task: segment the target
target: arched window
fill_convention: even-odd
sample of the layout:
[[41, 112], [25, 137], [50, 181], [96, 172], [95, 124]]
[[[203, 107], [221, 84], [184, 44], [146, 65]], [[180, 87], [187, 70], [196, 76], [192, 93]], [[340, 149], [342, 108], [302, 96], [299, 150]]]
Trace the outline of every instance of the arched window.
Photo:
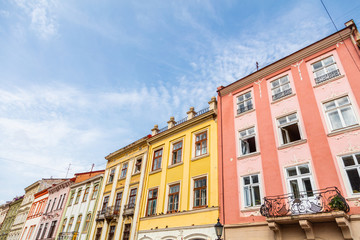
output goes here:
[[81, 223], [82, 215], [79, 215], [77, 219], [77, 220], [74, 231], [77, 232], [79, 231], [79, 228]]
[[86, 217], [85, 224], [83, 230], [84, 233], [86, 233], [88, 229], [91, 219], [91, 213], [89, 213]]
[[68, 227], [67, 228], [67, 232], [70, 232], [71, 230], [74, 219], [74, 217], [71, 217], [69, 221]]
[[64, 232], [67, 221], [67, 218], [65, 218], [61, 227], [61, 231], [59, 232]]

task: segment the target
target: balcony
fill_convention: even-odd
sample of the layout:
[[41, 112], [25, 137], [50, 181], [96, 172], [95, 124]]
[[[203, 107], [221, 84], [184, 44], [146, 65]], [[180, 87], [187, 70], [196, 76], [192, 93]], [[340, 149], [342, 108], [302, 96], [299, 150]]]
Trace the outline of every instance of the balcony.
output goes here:
[[78, 232], [62, 232], [58, 235], [57, 240], [76, 240], [78, 235]]
[[101, 221], [105, 219], [108, 221], [110, 221], [114, 219], [117, 219], [119, 215], [119, 210], [114, 208], [114, 206], [110, 206], [112, 207], [106, 207], [106, 208], [99, 211], [98, 210], [96, 221]]
[[292, 89], [290, 89], [292, 88], [288, 89], [273, 95], [272, 97], [273, 101], [274, 101], [281, 98], [289, 95], [292, 94]]
[[132, 204], [125, 205], [124, 209], [123, 216], [132, 216], [134, 213], [135, 204], [134, 203], [130, 203]]
[[320, 76], [315, 78], [316, 85], [317, 84], [319, 84], [325, 81], [329, 80], [338, 76], [340, 76], [340, 72], [337, 68], [337, 70], [335, 70], [326, 74]]
[[311, 192], [300, 192], [297, 197], [292, 194], [287, 194], [264, 198], [264, 203], [261, 207], [260, 211], [262, 215], [269, 218], [274, 217], [281, 217], [299, 215], [304, 214], [308, 214], [325, 213], [333, 211], [338, 210], [344, 211], [345, 213], [349, 212], [350, 208], [346, 201], [339, 191], [336, 187], [330, 187], [325, 189], [315, 190]]
[[240, 114], [253, 109], [253, 105], [251, 104], [241, 107], [240, 106], [237, 110], [237, 114]]

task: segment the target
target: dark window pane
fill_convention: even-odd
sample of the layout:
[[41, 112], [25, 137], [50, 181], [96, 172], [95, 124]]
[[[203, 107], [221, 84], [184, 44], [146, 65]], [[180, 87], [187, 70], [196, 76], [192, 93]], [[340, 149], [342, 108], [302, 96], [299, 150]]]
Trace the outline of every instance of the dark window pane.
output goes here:
[[355, 193], [359, 193], [360, 191], [360, 179], [359, 174], [357, 170], [358, 169], [349, 169], [351, 170], [346, 170], [348, 177], [354, 194]]

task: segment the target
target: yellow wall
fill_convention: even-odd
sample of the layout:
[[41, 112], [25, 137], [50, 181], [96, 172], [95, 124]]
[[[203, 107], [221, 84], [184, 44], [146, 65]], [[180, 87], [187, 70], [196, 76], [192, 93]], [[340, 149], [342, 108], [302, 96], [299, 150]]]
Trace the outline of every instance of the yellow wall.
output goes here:
[[[211, 224], [215, 223], [218, 216], [218, 178], [217, 145], [217, 125], [215, 120], [207, 118], [201, 122], [186, 128], [180, 132], [169, 135], [154, 142], [150, 139], [149, 151], [145, 179], [143, 196], [141, 202], [139, 230], [148, 230], [156, 227], [160, 228], [185, 226]], [[207, 175], [207, 208], [197, 209], [192, 209], [193, 194], [192, 179], [203, 175]], [[180, 182], [179, 205], [179, 209], [182, 213], [165, 213], [167, 200], [167, 191], [168, 185], [175, 182]], [[195, 134], [207, 129], [208, 147], [207, 146], [208, 154], [198, 159], [194, 159], [195, 149]], [[148, 192], [150, 189], [158, 187], [158, 194], [156, 210], [157, 216], [145, 217], [146, 213]], [[183, 140], [182, 163], [174, 167], [171, 166], [169, 162], [171, 157], [171, 145], [181, 139]], [[156, 173], [151, 172], [153, 161], [154, 151], [163, 148], [161, 171]]]

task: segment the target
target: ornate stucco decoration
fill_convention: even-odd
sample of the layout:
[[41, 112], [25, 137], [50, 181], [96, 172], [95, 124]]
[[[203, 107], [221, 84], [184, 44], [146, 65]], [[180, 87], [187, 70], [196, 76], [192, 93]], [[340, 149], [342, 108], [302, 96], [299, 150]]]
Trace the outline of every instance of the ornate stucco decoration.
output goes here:
[[299, 62], [298, 62], [294, 65], [291, 66], [293, 67], [297, 67], [298, 68], [298, 72], [299, 74], [300, 80], [303, 80], [301, 72], [300, 66], [303, 61], [303, 59]]

